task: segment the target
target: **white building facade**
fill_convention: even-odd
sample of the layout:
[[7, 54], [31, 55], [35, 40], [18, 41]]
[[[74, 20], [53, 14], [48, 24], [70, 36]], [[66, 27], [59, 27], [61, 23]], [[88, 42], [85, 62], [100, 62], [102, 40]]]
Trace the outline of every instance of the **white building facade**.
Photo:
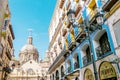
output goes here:
[[27, 44], [24, 45], [21, 49], [19, 55], [19, 60], [18, 60], [14, 58], [13, 59], [11, 62], [11, 67], [13, 70], [9, 76], [9, 80], [45, 80], [47, 78], [47, 74], [46, 73], [48, 69], [48, 67], [49, 63], [47, 66], [44, 64], [48, 62], [48, 60], [44, 61], [40, 61], [38, 60], [39, 56], [39, 54], [37, 48], [35, 48], [35, 46], [33, 44], [33, 40], [32, 36], [29, 36], [27, 40]]
[[[51, 80], [62, 80], [66, 77], [70, 80], [97, 80], [95, 79], [102, 80], [119, 80], [120, 74], [120, 66], [119, 68], [120, 56], [119, 54], [120, 50], [119, 46], [120, 44], [120, 40], [119, 36], [120, 32], [119, 33], [120, 27], [120, 1], [118, 0], [111, 1], [109, 0], [81, 0], [58, 0], [54, 12], [50, 25], [49, 30], [50, 43], [49, 48], [50, 53], [51, 51], [50, 57], [51, 61], [51, 65], [48, 72], [50, 75]], [[85, 26], [81, 24], [85, 23], [85, 20], [88, 19], [90, 24], [90, 30], [92, 26], [96, 27], [100, 27], [98, 26], [95, 20], [96, 15], [99, 10], [102, 14], [103, 12], [104, 23], [101, 25], [102, 29], [98, 29], [92, 30], [90, 32], [90, 36], [91, 42], [89, 42], [89, 38], [87, 34], [87, 32], [85, 32]], [[71, 9], [74, 11], [75, 15], [75, 20], [78, 25], [72, 25], [69, 21], [68, 23], [67, 12]], [[93, 51], [91, 53], [90, 49], [91, 50]]]

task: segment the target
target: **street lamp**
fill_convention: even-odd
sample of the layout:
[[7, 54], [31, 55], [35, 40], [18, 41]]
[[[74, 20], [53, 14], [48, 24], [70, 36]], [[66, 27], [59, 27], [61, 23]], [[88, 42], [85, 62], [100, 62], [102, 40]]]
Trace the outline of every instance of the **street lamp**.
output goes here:
[[74, 10], [70, 9], [67, 13], [68, 18], [69, 22], [73, 24], [75, 21], [75, 14]]
[[[100, 26], [102, 30], [102, 27], [101, 27], [103, 23], [103, 14], [99, 13], [97, 13], [95, 17], [96, 21], [99, 26], [93, 25], [92, 26], [92, 22], [91, 25], [88, 19], [88, 18], [85, 20], [83, 24], [86, 29], [87, 34], [89, 43], [90, 51], [93, 65], [94, 72], [95, 78], [95, 80], [98, 80], [98, 76], [95, 62], [95, 59], [94, 59], [92, 47], [93, 47], [92, 44], [90, 36], [90, 30], [91, 26], [97, 27], [96, 28], [98, 27], [100, 30], [99, 25]], [[75, 21], [76, 23], [75, 18], [75, 12], [74, 11], [70, 9], [67, 13], [68, 19], [71, 24], [72, 22], [73, 27], [75, 26], [73, 25]], [[79, 26], [79, 25], [78, 24], [78, 26]]]

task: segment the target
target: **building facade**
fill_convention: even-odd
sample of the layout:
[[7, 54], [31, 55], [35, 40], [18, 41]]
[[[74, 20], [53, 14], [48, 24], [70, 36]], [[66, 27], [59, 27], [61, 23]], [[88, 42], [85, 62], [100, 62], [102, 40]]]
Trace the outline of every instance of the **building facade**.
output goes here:
[[9, 80], [46, 80], [47, 76], [46, 72], [47, 72], [49, 64], [48, 63], [47, 57], [46, 56], [46, 60], [42, 60], [40, 61], [38, 60], [39, 56], [39, 54], [37, 48], [35, 48], [35, 46], [33, 44], [33, 38], [32, 36], [28, 36], [27, 42], [28, 43], [24, 45], [21, 49], [19, 55], [19, 59], [17, 60], [14, 56], [10, 64], [10, 65], [12, 69], [12, 71], [10, 75], [9, 76]]
[[[8, 3], [8, 0], [0, 0], [0, 13], [1, 11], [0, 16], [0, 33], [2, 32], [2, 30], [4, 19], [5, 14]], [[3, 35], [0, 34], [0, 40], [1, 42], [1, 36]]]
[[[49, 68], [48, 72], [50, 75], [50, 79], [53, 80], [64, 80], [65, 76], [69, 80], [119, 80], [120, 74], [120, 64], [119, 66], [120, 58], [119, 59], [120, 55], [119, 56], [120, 48], [119, 49], [120, 41], [119, 34], [120, 26], [119, 28], [120, 20], [120, 1], [118, 0], [58, 0], [54, 12], [50, 25], [49, 30], [50, 43], [49, 45], [50, 57], [50, 61], [51, 65]], [[68, 21], [67, 14], [70, 9], [74, 10], [75, 18], [75, 22], [76, 23], [72, 24]], [[104, 22], [101, 26], [97, 24], [97, 23], [95, 19], [98, 12], [99, 12], [103, 14]], [[89, 37], [87, 32], [86, 31], [86, 27], [85, 25], [89, 26], [90, 32]], [[88, 20], [89, 24], [85, 23], [86, 20]], [[101, 27], [103, 29], [98, 29], [97, 27]], [[92, 28], [94, 27], [95, 29]]]
[[[1, 45], [0, 50], [0, 71], [1, 69], [0, 74], [0, 80], [7, 80], [11, 71], [9, 64], [12, 58], [13, 52], [14, 54], [13, 41], [15, 38], [14, 34], [10, 20], [10, 13], [8, 4], [7, 0], [4, 0], [3, 2], [4, 7], [2, 7], [2, 5], [1, 6], [3, 10], [4, 9], [5, 9], [4, 12], [5, 10], [3, 17], [3, 21], [1, 21], [2, 23], [2, 28], [1, 32], [0, 36], [1, 34], [0, 47]], [[1, 5], [2, 3], [0, 3]]]

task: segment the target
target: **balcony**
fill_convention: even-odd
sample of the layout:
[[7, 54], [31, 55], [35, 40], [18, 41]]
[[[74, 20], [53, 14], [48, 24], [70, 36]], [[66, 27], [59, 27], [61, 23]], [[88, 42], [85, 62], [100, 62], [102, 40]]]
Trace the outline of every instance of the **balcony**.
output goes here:
[[79, 3], [76, 7], [75, 16], [77, 16], [79, 14], [81, 13], [79, 13], [82, 8]]
[[91, 10], [91, 12], [89, 14], [90, 18], [89, 16], [90, 24], [96, 24], [97, 23], [96, 20], [96, 16], [98, 12], [97, 9], [93, 9], [95, 10]]
[[4, 29], [2, 29], [2, 34], [1, 32], [2, 37], [5, 37], [6, 35], [6, 30]]
[[67, 10], [71, 9], [70, 8], [71, 2], [69, 1], [67, 6]]
[[86, 56], [84, 56], [83, 59], [83, 65], [85, 66], [91, 63], [92, 61], [91, 55], [89, 58]]
[[13, 44], [11, 39], [9, 35], [8, 37], [8, 42], [12, 50], [13, 47]]
[[60, 3], [59, 7], [62, 8], [64, 4], [65, 0], [61, 0]]
[[74, 64], [74, 69], [78, 69], [79, 68], [79, 64], [80, 63], [76, 62]]
[[6, 48], [6, 54], [9, 60], [11, 60], [12, 56], [9, 50], [9, 49]]
[[61, 19], [64, 20], [65, 18], [65, 12], [63, 12], [62, 17]]
[[65, 59], [68, 55], [69, 53], [68, 47], [64, 45], [64, 50], [63, 51]]
[[68, 20], [68, 18], [66, 24], [67, 28], [70, 28], [71, 24]]
[[58, 40], [58, 45], [61, 45], [62, 44], [61, 40], [62, 41], [61, 37], [59, 37]]
[[67, 32], [67, 31], [66, 27], [65, 29], [64, 27], [63, 29], [62, 32], [63, 30], [62, 35], [65, 36]]
[[76, 46], [76, 42], [71, 40], [71, 38], [68, 42], [69, 44], [69, 48], [68, 46], [69, 50], [73, 50]]
[[54, 61], [49, 68], [48, 72], [50, 73], [53, 69], [58, 67], [58, 64], [62, 63], [63, 61], [64, 63], [64, 53], [65, 51], [63, 49]]
[[76, 42], [80, 42], [79, 43], [84, 39], [85, 39], [86, 34], [81, 27], [74, 29], [75, 31], [74, 30], [75, 34], [75, 38]]
[[102, 8], [104, 11], [110, 11], [110, 10], [114, 5], [117, 1], [120, 1], [118, 0], [108, 0]]

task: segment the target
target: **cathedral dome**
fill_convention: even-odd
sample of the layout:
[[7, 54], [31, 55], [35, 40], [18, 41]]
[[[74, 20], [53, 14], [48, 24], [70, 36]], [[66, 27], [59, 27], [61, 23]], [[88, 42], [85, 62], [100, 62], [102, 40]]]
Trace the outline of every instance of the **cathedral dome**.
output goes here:
[[27, 42], [27, 44], [26, 44], [21, 48], [20, 53], [35, 54], [39, 55], [38, 54], [38, 51], [32, 43], [32, 36], [29, 36]]
[[35, 47], [32, 43], [33, 38], [31, 37], [33, 36], [29, 36], [27, 40], [27, 44], [26, 44], [22, 47], [20, 51], [19, 56], [20, 63], [24, 63], [30, 60], [38, 61], [38, 57], [39, 57], [37, 48], [35, 48]]
[[38, 50], [31, 44], [27, 44], [23, 46], [20, 51], [22, 53], [29, 53], [27, 54], [31, 53], [38, 54]]

